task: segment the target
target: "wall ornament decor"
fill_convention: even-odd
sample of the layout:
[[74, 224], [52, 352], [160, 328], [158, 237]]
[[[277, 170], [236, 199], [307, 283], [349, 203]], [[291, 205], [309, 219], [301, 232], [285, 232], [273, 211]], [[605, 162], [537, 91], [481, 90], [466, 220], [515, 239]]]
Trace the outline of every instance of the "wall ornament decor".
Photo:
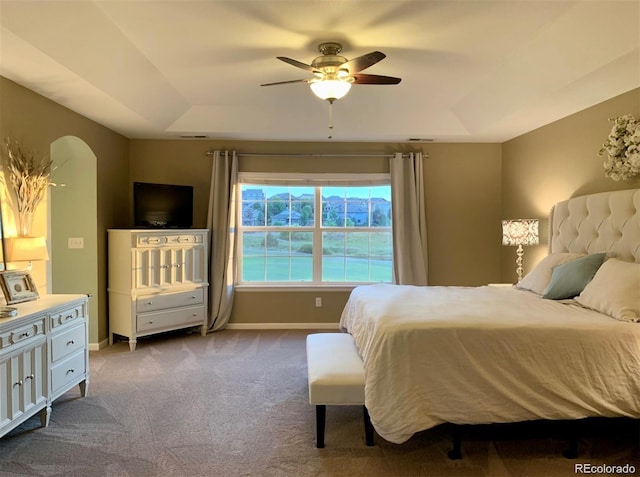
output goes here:
[[610, 119], [614, 124], [608, 137], [598, 154], [601, 158], [606, 153], [607, 157], [603, 164], [605, 171], [605, 176], [617, 181], [630, 179], [640, 174], [640, 120], [637, 119], [630, 115], [625, 115]]

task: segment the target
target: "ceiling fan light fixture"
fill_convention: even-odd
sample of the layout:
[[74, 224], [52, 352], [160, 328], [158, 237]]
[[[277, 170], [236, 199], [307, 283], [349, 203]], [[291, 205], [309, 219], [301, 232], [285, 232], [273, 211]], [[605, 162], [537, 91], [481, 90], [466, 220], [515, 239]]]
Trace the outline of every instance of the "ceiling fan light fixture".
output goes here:
[[351, 83], [343, 80], [326, 80], [322, 81], [314, 81], [310, 82], [310, 88], [315, 95], [321, 99], [332, 102], [345, 96], [349, 91], [351, 87]]

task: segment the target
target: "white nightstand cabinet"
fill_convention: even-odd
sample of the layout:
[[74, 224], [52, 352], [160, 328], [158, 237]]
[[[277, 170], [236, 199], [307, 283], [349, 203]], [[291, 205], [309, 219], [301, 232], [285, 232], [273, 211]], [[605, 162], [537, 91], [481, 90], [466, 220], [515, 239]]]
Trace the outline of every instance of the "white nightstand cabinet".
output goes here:
[[48, 425], [52, 402], [76, 385], [80, 386], [81, 395], [86, 396], [88, 379], [87, 314], [87, 295], [45, 295], [34, 301], [13, 305], [19, 311], [16, 317], [0, 318], [0, 437], [39, 412], [42, 426]]
[[114, 343], [114, 334], [128, 338], [131, 352], [135, 350], [138, 337], [179, 329], [200, 326], [202, 335], [206, 335], [207, 325], [208, 258], [208, 231], [204, 229], [112, 229], [108, 231], [109, 315], [109, 334], [110, 344]]

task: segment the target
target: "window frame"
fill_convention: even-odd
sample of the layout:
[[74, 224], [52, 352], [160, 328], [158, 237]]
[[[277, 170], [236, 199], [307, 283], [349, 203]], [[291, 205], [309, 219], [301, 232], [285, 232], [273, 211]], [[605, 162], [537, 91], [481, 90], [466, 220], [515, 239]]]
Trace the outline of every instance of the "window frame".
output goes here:
[[[308, 291], [313, 289], [324, 290], [328, 288], [338, 291], [342, 290], [349, 291], [357, 286], [381, 282], [358, 281], [322, 282], [322, 250], [314, 246], [312, 256], [312, 281], [268, 282], [242, 281], [243, 248], [243, 232], [252, 231], [272, 231], [277, 233], [282, 231], [289, 232], [312, 232], [314, 244], [322, 243], [322, 234], [327, 231], [350, 232], [371, 232], [376, 231], [393, 233], [392, 225], [385, 227], [332, 227], [323, 227], [322, 222], [322, 204], [322, 195], [318, 193], [318, 187], [346, 187], [387, 186], [391, 188], [390, 173], [384, 173], [312, 173], [308, 174], [294, 173], [265, 173], [239, 172], [236, 190], [236, 202], [238, 206], [236, 212], [236, 218], [238, 242], [237, 247], [237, 288], [246, 290], [251, 289], [267, 291], [280, 289]], [[242, 188], [244, 184], [268, 186], [314, 187], [314, 225], [294, 227], [290, 226], [242, 226]], [[392, 276], [390, 281], [385, 283], [393, 283], [393, 251], [391, 251]]]

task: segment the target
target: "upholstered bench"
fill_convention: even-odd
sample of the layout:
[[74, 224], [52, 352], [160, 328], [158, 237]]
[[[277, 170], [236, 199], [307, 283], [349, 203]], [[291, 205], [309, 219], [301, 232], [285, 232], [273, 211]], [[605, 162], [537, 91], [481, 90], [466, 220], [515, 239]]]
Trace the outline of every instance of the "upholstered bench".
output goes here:
[[367, 409], [364, 405], [364, 370], [363, 363], [351, 335], [346, 333], [317, 333], [308, 335], [306, 343], [309, 393], [309, 402], [316, 406], [316, 447], [323, 448], [327, 405], [362, 405], [363, 409], [366, 446], [374, 446], [374, 432]]

